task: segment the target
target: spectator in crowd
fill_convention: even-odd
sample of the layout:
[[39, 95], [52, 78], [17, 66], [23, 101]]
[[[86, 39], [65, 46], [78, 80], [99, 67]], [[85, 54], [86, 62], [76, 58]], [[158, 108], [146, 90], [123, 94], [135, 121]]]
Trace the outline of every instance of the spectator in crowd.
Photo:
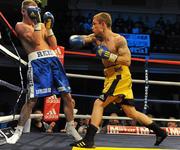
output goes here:
[[[179, 126], [178, 125], [177, 122], [173, 121], [169, 121], [168, 123], [167, 121], [167, 127], [171, 127], [175, 128]], [[176, 119], [173, 117], [169, 117], [169, 119]]]
[[86, 134], [88, 125], [89, 125], [90, 119], [91, 118], [85, 118], [80, 120], [80, 125], [78, 129], [78, 132], [81, 134]]
[[[107, 133], [107, 129], [108, 125], [118, 125], [116, 126], [121, 125], [120, 122], [120, 120], [116, 119], [109, 119], [108, 124], [107, 122], [107, 126], [106, 124], [101, 130], [101, 133]], [[118, 117], [118, 114], [116, 113], [111, 113], [110, 116], [113, 117]]]
[[132, 126], [137, 126], [138, 122], [135, 120], [134, 120], [127, 121], [130, 123], [127, 125]]
[[[32, 119], [31, 126], [31, 132], [45, 132], [52, 133], [53, 131], [54, 126], [55, 128], [56, 123], [54, 122], [48, 123], [44, 122], [42, 117], [37, 117], [39, 118]], [[36, 110], [35, 109], [34, 114], [42, 114], [42, 111], [40, 110]]]

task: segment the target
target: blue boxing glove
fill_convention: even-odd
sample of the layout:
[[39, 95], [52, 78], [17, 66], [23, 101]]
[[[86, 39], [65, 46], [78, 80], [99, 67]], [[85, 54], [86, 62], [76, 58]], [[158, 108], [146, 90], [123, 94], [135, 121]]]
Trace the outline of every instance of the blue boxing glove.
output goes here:
[[118, 57], [119, 56], [115, 54], [110, 52], [106, 46], [100, 45], [102, 46], [97, 46], [96, 49], [96, 56], [101, 57], [99, 58], [107, 59], [111, 62], [116, 62], [116, 61]]
[[46, 29], [52, 29], [54, 24], [54, 16], [49, 12], [45, 12], [43, 16], [43, 18]]
[[45, 12], [43, 16], [44, 23], [47, 30], [48, 37], [49, 36], [55, 35], [54, 34], [52, 30], [53, 24], [54, 26], [54, 16], [49, 12]]
[[40, 16], [41, 9], [39, 7], [35, 6], [29, 6], [27, 9], [27, 13], [30, 19], [34, 22], [35, 26], [35, 28], [34, 26], [35, 31], [40, 31], [41, 29], [41, 23], [40, 25], [41, 21], [41, 14]]
[[72, 35], [71, 37], [70, 35], [69, 42], [70, 46], [73, 48], [79, 49], [83, 47], [85, 45], [85, 41], [82, 36], [78, 35]]

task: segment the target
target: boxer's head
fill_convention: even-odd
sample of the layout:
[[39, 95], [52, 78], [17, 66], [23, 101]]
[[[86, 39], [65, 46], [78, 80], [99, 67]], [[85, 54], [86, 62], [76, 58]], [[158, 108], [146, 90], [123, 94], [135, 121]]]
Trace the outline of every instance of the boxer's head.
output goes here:
[[21, 9], [22, 14], [24, 14], [26, 10], [28, 7], [29, 6], [37, 6], [36, 2], [32, 0], [25, 0], [22, 2]]
[[99, 34], [106, 28], [111, 29], [112, 23], [111, 15], [110, 14], [105, 12], [102, 12], [97, 14], [93, 17], [93, 21], [92, 25], [93, 23], [92, 29], [95, 34]]

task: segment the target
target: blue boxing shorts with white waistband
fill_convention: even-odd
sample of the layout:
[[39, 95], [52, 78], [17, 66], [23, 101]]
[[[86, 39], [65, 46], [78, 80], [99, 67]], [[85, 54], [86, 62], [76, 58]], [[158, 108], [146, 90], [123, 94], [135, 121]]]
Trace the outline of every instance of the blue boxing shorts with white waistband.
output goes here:
[[33, 98], [49, 96], [54, 94], [59, 95], [62, 93], [70, 93], [71, 91], [71, 89], [69, 85], [69, 81], [68, 80], [64, 69], [59, 59], [54, 52], [55, 51], [49, 50], [43, 50], [39, 51], [36, 51], [29, 54], [28, 57], [29, 62], [28, 63], [28, 70], [27, 74], [28, 82], [28, 98]]

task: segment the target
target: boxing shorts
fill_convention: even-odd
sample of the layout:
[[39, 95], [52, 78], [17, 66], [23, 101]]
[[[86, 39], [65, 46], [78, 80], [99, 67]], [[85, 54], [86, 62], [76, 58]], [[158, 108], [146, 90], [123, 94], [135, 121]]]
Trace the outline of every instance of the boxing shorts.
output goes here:
[[71, 88], [70, 88], [68, 80], [63, 67], [59, 59], [54, 52], [55, 51], [49, 50], [40, 50], [42, 51], [37, 51], [33, 52], [28, 55], [28, 61], [29, 59], [28, 66], [27, 78], [28, 80], [28, 97], [31, 98], [44, 97], [49, 96], [55, 94], [55, 95], [59, 95], [62, 93], [67, 93], [71, 92]]
[[129, 70], [128, 66], [119, 65], [115, 65], [104, 69], [105, 80], [104, 83], [104, 88], [102, 92], [102, 95], [100, 95], [99, 99], [103, 101], [105, 101], [108, 96], [120, 96], [122, 100], [121, 104], [122, 103], [125, 103], [130, 105], [134, 105], [134, 102], [130, 101], [134, 99], [132, 88], [132, 81], [131, 74]]

